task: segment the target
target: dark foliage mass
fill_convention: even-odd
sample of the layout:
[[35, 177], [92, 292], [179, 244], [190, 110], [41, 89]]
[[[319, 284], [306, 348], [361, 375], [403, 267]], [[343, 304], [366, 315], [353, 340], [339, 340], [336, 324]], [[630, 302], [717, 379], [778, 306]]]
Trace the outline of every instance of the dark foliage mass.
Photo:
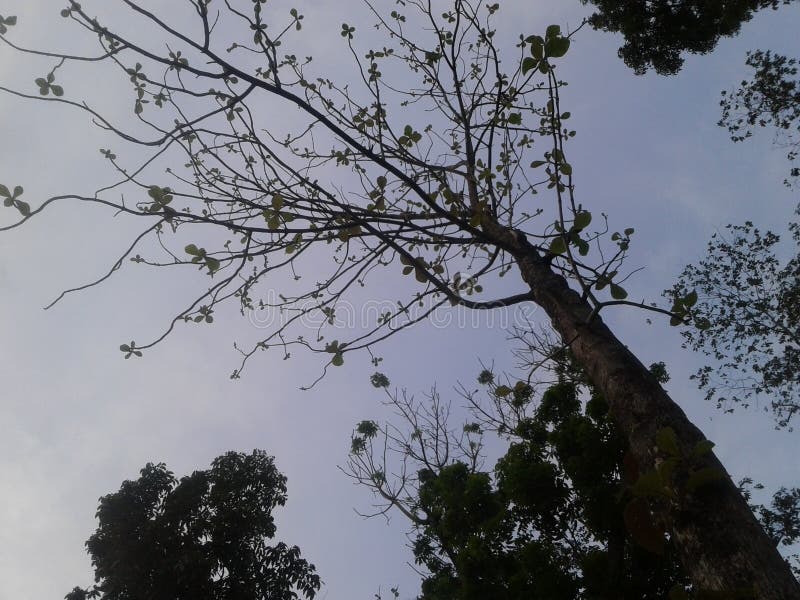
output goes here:
[[763, 233], [750, 222], [740, 225], [729, 225], [723, 233], [714, 234], [708, 245], [706, 258], [686, 267], [672, 293], [678, 296], [686, 289], [695, 289], [699, 298], [693, 309], [695, 319], [703, 323], [703, 328], [687, 328], [681, 331], [688, 346], [705, 354], [712, 361], [700, 367], [694, 376], [709, 400], [714, 399], [719, 406], [731, 410], [738, 404], [745, 406], [758, 401], [774, 413], [778, 425], [787, 426], [800, 409], [800, 252], [800, 222], [796, 220], [788, 226], [793, 237], [789, 257], [782, 260], [778, 235], [768, 231]]
[[66, 596], [67, 600], [98, 598], [103, 600], [293, 600], [302, 597], [312, 600], [321, 583], [314, 567], [301, 557], [299, 548], [280, 542], [270, 546], [267, 542], [277, 533], [272, 511], [286, 502], [286, 479], [276, 468], [272, 458], [257, 449], [251, 455], [230, 452], [214, 460], [210, 469], [177, 480], [164, 464], [147, 464], [138, 480], [124, 482], [119, 491], [101, 498], [97, 514], [99, 526], [86, 544], [95, 572], [95, 584], [89, 589], [76, 588]]
[[[588, 385], [581, 373], [567, 368], [540, 398], [532, 386], [522, 381], [512, 385], [498, 384], [490, 371], [484, 371], [478, 381], [496, 411], [480, 406], [475, 395], [468, 396], [481, 422], [465, 425], [463, 436], [448, 429], [448, 410], [435, 395], [432, 406], [414, 406], [406, 398], [389, 395], [412, 431], [404, 439], [394, 427], [382, 429], [374, 422], [361, 422], [354, 433], [349, 473], [393, 506], [399, 508], [414, 525], [413, 549], [417, 564], [426, 570], [420, 600], [477, 600], [491, 597], [497, 600], [602, 598], [661, 599], [688, 589], [687, 578], [665, 534], [665, 526], [654, 519], [648, 505], [657, 501], [658, 484], [638, 481], [643, 479], [626, 443], [610, 419], [605, 399]], [[398, 471], [378, 462], [385, 448], [380, 435], [402, 456], [405, 469], [419, 468], [416, 474], [395, 482], [384, 473]], [[484, 469], [480, 454], [486, 436], [492, 431], [509, 445], [492, 472]], [[660, 363], [654, 370], [664, 382], [668, 377]], [[665, 482], [671, 475], [665, 468], [659, 476]]]
[[639, 506], [624, 479], [625, 443], [608, 420], [606, 403], [596, 395], [582, 408], [575, 385], [564, 383], [548, 389], [534, 414], [518, 423], [510, 447], [495, 467], [496, 486], [488, 472], [471, 472], [466, 464], [458, 461], [437, 473], [421, 472], [418, 506], [428, 517], [419, 528], [414, 547], [416, 559], [431, 572], [422, 585], [424, 600], [475, 600], [491, 597], [505, 600], [537, 598], [572, 599], [580, 597], [662, 599], [675, 587], [682, 589], [686, 581], [674, 554], [654, 527], [657, 553], [634, 541], [634, 535], [647, 537], [653, 534], [646, 524], [631, 533], [625, 519], [627, 505]]
[[789, 4], [797, 0], [580, 0], [585, 4], [590, 3], [598, 9], [589, 19], [590, 25], [596, 29], [622, 34], [625, 42], [619, 50], [619, 57], [639, 75], [651, 69], [660, 74], [669, 75], [677, 73], [683, 66], [685, 53], [704, 54], [713, 51], [720, 38], [736, 35], [744, 22], [748, 22], [756, 11], [768, 8], [776, 9], [782, 4]]
[[[416, 403], [404, 395], [387, 393], [404, 424], [381, 426], [371, 421], [360, 422], [353, 435], [348, 473], [374, 492], [386, 509], [397, 508], [412, 523], [413, 554], [424, 575], [420, 600], [499, 600], [617, 598], [629, 600], [711, 598], [693, 588], [668, 536], [669, 523], [662, 523], [651, 508], [684, 493], [693, 494], [714, 482], [713, 475], [693, 461], [711, 446], [705, 444], [688, 457], [677, 454], [673, 435], [665, 429], [656, 442], [665, 458], [656, 470], [641, 469], [610, 417], [605, 399], [587, 382], [580, 370], [562, 364], [557, 381], [540, 394], [529, 383], [499, 384], [491, 371], [483, 371], [478, 379], [482, 391], [464, 393], [479, 421], [466, 424], [461, 432], [449, 428], [450, 407], [434, 392], [428, 402]], [[774, 545], [788, 549], [800, 539], [800, 488], [780, 488], [768, 505], [755, 502], [752, 494], [765, 488], [745, 478], [739, 486]], [[490, 435], [508, 445], [492, 471], [483, 466], [483, 450]], [[669, 378], [663, 363], [655, 363], [649, 369], [664, 384]], [[399, 469], [386, 462], [386, 451], [400, 456]], [[800, 573], [798, 556], [788, 557], [796, 573]]]

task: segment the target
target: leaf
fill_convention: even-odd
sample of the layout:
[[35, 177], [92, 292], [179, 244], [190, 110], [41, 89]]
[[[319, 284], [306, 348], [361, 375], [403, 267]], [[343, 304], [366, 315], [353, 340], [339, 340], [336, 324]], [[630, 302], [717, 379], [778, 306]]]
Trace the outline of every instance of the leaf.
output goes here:
[[527, 74], [530, 71], [537, 68], [539, 60], [531, 57], [526, 57], [522, 62], [521, 70], [523, 75]]
[[575, 215], [573, 227], [580, 230], [585, 229], [591, 223], [592, 219], [592, 214], [588, 211], [581, 211]]
[[627, 294], [626, 290], [618, 285], [612, 283], [610, 286], [610, 292], [613, 299], [618, 300], [623, 300], [627, 298]]
[[642, 498], [635, 498], [628, 503], [624, 510], [623, 516], [626, 529], [636, 543], [650, 552], [662, 556], [664, 553], [665, 539], [663, 530], [654, 523], [647, 501]]
[[530, 165], [531, 168], [537, 168], [542, 166], [546, 164], [546, 161], [538, 160], [537, 161], [533, 161]]
[[30, 209], [30, 205], [24, 201], [18, 200], [16, 203], [16, 207], [22, 215], [26, 217], [31, 215]]
[[211, 257], [206, 257], [206, 265], [209, 270], [209, 272], [213, 274], [215, 272], [220, 269], [221, 265], [220, 261], [218, 259]]
[[522, 117], [521, 113], [511, 113], [508, 118], [508, 122], [513, 125], [520, 125], [522, 122]]
[[692, 493], [699, 488], [715, 483], [724, 479], [726, 474], [721, 469], [714, 467], [705, 467], [692, 472], [687, 479], [685, 486], [688, 493]]
[[693, 290], [683, 298], [683, 305], [688, 308], [693, 307], [696, 303], [698, 299], [697, 291]]
[[21, 186], [15, 186], [13, 194], [13, 198], [17, 198], [22, 195], [24, 190]]
[[60, 97], [64, 95], [64, 91], [62, 86], [53, 84], [55, 85], [51, 85], [51, 89], [52, 91], [55, 96]]
[[330, 363], [334, 366], [341, 366], [344, 364], [343, 355], [341, 352], [337, 352], [333, 357]]
[[561, 33], [561, 29], [559, 25], [555, 24], [547, 26], [545, 37], [548, 40], [560, 37]]
[[656, 434], [656, 443], [659, 449], [668, 454], [674, 457], [680, 456], [680, 452], [676, 432], [670, 427], [665, 427], [658, 430]]
[[564, 238], [562, 236], [558, 236], [552, 240], [550, 246], [549, 251], [553, 254], [559, 255], [565, 253], [567, 248]]
[[512, 391], [513, 390], [509, 387], [505, 385], [499, 385], [495, 390], [495, 395], [499, 397], [505, 397], [509, 395]]
[[692, 451], [692, 456], [696, 458], [700, 458], [711, 452], [715, 445], [713, 441], [707, 440], [702, 440], [696, 444]]
[[198, 248], [195, 244], [190, 244], [185, 247], [185, 252], [188, 254], [195, 256], [199, 256], [200, 252]]
[[0, 184], [0, 196], [5, 196], [3, 197], [10, 198], [11, 194], [8, 188], [4, 185]]
[[570, 46], [570, 42], [569, 38], [563, 37], [559, 37], [548, 40], [545, 47], [545, 50], [548, 57], [559, 58], [564, 56], [567, 52]]

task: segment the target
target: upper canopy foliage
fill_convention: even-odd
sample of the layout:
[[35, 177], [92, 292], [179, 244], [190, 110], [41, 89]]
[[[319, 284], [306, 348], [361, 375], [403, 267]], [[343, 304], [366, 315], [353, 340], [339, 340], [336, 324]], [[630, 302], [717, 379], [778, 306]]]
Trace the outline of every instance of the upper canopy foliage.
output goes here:
[[[126, 145], [139, 146], [146, 154], [100, 149], [120, 179], [92, 194], [53, 197], [33, 209], [22, 199], [22, 188], [0, 191], [26, 222], [54, 203], [70, 198], [106, 206], [147, 223], [98, 284], [128, 261], [158, 266], [186, 265], [212, 277], [207, 292], [191, 301], [156, 341], [121, 345], [126, 357], [139, 356], [181, 322], [213, 323], [215, 310], [228, 300], [274, 324], [265, 337], [242, 349], [243, 365], [255, 352], [279, 345], [288, 356], [294, 345], [329, 354], [329, 364], [341, 365], [347, 352], [364, 348], [448, 305], [487, 310], [531, 299], [525, 285], [506, 294], [484, 285], [512, 269], [511, 244], [524, 240], [551, 259], [554, 270], [575, 281], [597, 312], [605, 305], [604, 293], [621, 303], [626, 296], [620, 271], [634, 229], [614, 233], [607, 244], [600, 241], [609, 228], [576, 200], [566, 143], [576, 133], [568, 128], [569, 112], [561, 108], [557, 62], [570, 48], [569, 34], [553, 24], [541, 35], [519, 36], [516, 45], [498, 45], [492, 21], [500, 6], [459, 0], [441, 14], [430, 11], [424, 2], [406, 2], [386, 14], [366, 2], [384, 44], [376, 49], [362, 49], [355, 25], [341, 24], [340, 43], [353, 60], [349, 81], [314, 75], [312, 59], [291, 51], [292, 34], [303, 28], [303, 15], [293, 8], [286, 13], [262, 0], [244, 8], [202, 0], [184, 2], [178, 28], [134, 1], [124, 1], [132, 17], [147, 25], [147, 35], [139, 38], [92, 17], [88, 8], [72, 0], [62, 15], [97, 37], [101, 51], [96, 57], [78, 57], [17, 48], [23, 54], [53, 56], [54, 68], [36, 80], [36, 94], [4, 89], [16, 96], [60, 102], [86, 113]], [[69, 70], [88, 64], [112, 63], [132, 92], [133, 124], [117, 125], [101, 115], [69, 83]], [[332, 339], [323, 331], [363, 286], [382, 283], [381, 270], [413, 277], [412, 291], [392, 298], [350, 330], [348, 339]], [[538, 191], [546, 189], [553, 195], [539, 201]], [[313, 322], [312, 335], [297, 326]]]
[[777, 9], [780, 4], [791, 4], [794, 0], [580, 0], [585, 4], [590, 3], [598, 9], [588, 21], [594, 28], [623, 34], [625, 42], [619, 50], [619, 57], [639, 75], [652, 68], [661, 75], [676, 74], [682, 67], [684, 62], [683, 53], [704, 54], [710, 52], [715, 48], [720, 38], [737, 34], [743, 23], [749, 21], [756, 11], [767, 8]]
[[72, 600], [95, 598], [102, 600], [141, 600], [145, 598], [172, 600], [295, 600], [301, 596], [311, 600], [321, 585], [313, 565], [301, 558], [299, 549], [281, 542], [270, 546], [267, 541], [275, 536], [276, 528], [272, 511], [286, 502], [286, 479], [275, 467], [273, 459], [258, 449], [249, 455], [230, 452], [215, 459], [209, 470], [196, 472], [179, 480], [162, 464], [147, 464], [138, 480], [124, 482], [119, 491], [101, 498], [97, 513], [99, 527], [86, 543], [95, 571], [96, 584], [88, 589], [75, 588], [66, 598]]

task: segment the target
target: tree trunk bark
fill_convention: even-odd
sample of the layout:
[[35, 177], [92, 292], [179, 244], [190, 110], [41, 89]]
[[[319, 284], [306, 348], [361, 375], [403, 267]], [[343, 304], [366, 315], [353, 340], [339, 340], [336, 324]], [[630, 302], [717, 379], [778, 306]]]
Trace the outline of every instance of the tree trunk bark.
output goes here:
[[[550, 265], [522, 235], [509, 231], [503, 245], [511, 250], [535, 302], [547, 313], [553, 325], [594, 384], [604, 395], [617, 425], [626, 436], [641, 472], [655, 469], [664, 456], [656, 445], [657, 432], [670, 427], [675, 433], [682, 456], [688, 456], [705, 437], [661, 387], [649, 371], [606, 326], [598, 315], [591, 317], [592, 308]], [[722, 479], [700, 487], [691, 493], [677, 494], [673, 501], [650, 503], [657, 518], [668, 525], [668, 531], [685, 569], [698, 590], [728, 593], [751, 591], [753, 598], [775, 600], [800, 599], [800, 586], [786, 563], [753, 515], [746, 502], [712, 451], [701, 456], [702, 467], [711, 467], [726, 475]]]

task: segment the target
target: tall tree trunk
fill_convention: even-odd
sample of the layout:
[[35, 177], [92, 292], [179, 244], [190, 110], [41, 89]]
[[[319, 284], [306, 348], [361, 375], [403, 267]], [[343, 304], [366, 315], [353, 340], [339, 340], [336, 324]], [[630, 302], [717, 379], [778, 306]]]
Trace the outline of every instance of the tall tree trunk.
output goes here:
[[[514, 256], [535, 302], [547, 313], [553, 325], [597, 388], [604, 394], [615, 422], [627, 438], [633, 455], [642, 472], [654, 469], [663, 457], [656, 445], [657, 432], [668, 427], [675, 431], [682, 456], [688, 456], [705, 437], [661, 387], [649, 371], [610, 330], [596, 314], [593, 319], [591, 306], [559, 275], [553, 271], [548, 261], [519, 233], [505, 230], [503, 244]], [[712, 451], [701, 456], [702, 466], [716, 469], [726, 477], [699, 488], [692, 493], [679, 494], [669, 503], [652, 503], [657, 519], [669, 524], [669, 532], [687, 573], [698, 589], [719, 592], [754, 591], [753, 598], [775, 600], [800, 599], [800, 586], [774, 545], [755, 518], [742, 496]]]

